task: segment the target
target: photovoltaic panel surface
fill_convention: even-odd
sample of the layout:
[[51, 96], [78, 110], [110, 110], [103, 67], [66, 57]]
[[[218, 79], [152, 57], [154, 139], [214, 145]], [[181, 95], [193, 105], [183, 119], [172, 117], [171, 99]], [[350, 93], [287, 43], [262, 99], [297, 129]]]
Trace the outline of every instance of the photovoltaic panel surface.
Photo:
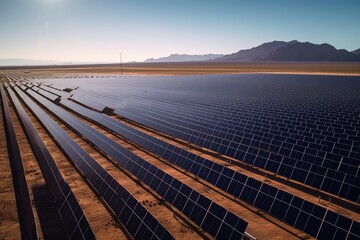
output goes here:
[[[68, 235], [69, 239], [95, 239], [95, 236], [75, 196], [67, 183], [63, 178], [53, 159], [38, 133], [36, 129], [33, 125], [29, 117], [26, 113], [15, 94], [10, 88], [6, 88], [9, 94], [16, 110], [18, 114], [35, 156], [38, 162], [45, 180], [49, 188], [53, 198], [56, 203], [58, 210], [63, 222]], [[15, 87], [16, 92], [21, 92], [20, 88]]]
[[3, 87], [0, 82], [0, 104], [3, 112], [4, 124], [6, 131], [7, 140], [8, 144], [8, 148], [10, 163], [12, 169], [12, 173], [14, 181], [16, 196], [17, 199], [18, 213], [20, 221], [21, 232], [22, 238], [27, 239], [31, 239], [33, 240], [38, 239], [38, 236], [35, 218], [27, 184], [21, 155], [17, 139], [13, 122], [11, 118], [11, 115], [7, 99], [5, 95], [6, 94]]
[[[286, 177], [349, 200], [359, 204], [360, 121], [359, 100], [360, 85], [359, 77], [333, 76], [269, 75], [255, 74], [253, 75], [233, 75], [173, 77], [116, 77], [102, 80], [99, 86], [99, 79], [76, 79], [70, 83], [78, 86], [71, 98], [100, 112], [106, 107], [115, 109], [115, 113], [178, 138]], [[213, 164], [208, 166], [200, 159], [185, 156], [174, 148], [162, 145], [146, 137], [138, 135], [132, 138], [125, 131], [120, 134], [162, 157], [196, 173], [207, 181], [235, 195], [239, 195], [241, 199], [320, 239], [359, 239], [358, 229], [359, 223], [326, 209], [263, 183], [237, 174], [231, 174], [223, 179], [223, 174], [229, 174], [223, 169], [219, 169]], [[56, 79], [43, 80], [56, 86]], [[64, 105], [77, 106], [73, 102], [63, 101]], [[200, 162], [202, 171], [196, 168], [194, 162]], [[240, 181], [231, 185], [234, 180]], [[194, 160], [191, 164], [186, 160]]]
[[[331, 224], [332, 228], [344, 233], [347, 236], [355, 233], [351, 232], [350, 225], [357, 222], [328, 210], [323, 207], [301, 199], [293, 195], [264, 183], [246, 176], [231, 169], [205, 159], [194, 154], [171, 145], [130, 127], [103, 114], [93, 111], [68, 100], [63, 99], [60, 103], [75, 112], [117, 133], [165, 159], [176, 164], [186, 170], [190, 172], [238, 198], [247, 202], [291, 225], [298, 228], [314, 237], [318, 237], [324, 235], [324, 231], [322, 228], [321, 222], [326, 220], [329, 215], [339, 215], [343, 220], [351, 224], [344, 227], [340, 221], [335, 224]], [[291, 209], [291, 217], [287, 216], [287, 211]], [[340, 234], [336, 239], [343, 239]], [[319, 239], [327, 239], [323, 237]]]
[[246, 222], [229, 211], [220, 206], [179, 181], [131, 152], [116, 142], [102, 134], [76, 118], [64, 110], [38, 94], [32, 91], [28, 91], [30, 95], [50, 111], [103, 151], [109, 156], [149, 186], [166, 200], [172, 204], [201, 227], [207, 231], [213, 236], [217, 238], [239, 238], [244, 234], [247, 224]]
[[73, 95], [74, 99], [101, 111], [106, 106], [114, 109], [118, 114], [171, 135], [278, 174], [358, 203], [360, 192], [359, 188], [360, 138], [359, 82], [357, 77], [331, 76], [271, 75], [254, 74], [256, 75], [231, 75], [176, 77], [129, 77], [104, 79], [106, 85], [95, 88], [91, 81], [77, 80], [76, 84], [80, 86]]
[[[51, 134], [57, 142], [69, 157], [88, 179], [97, 191], [102, 197], [133, 238], [140, 238], [146, 235], [148, 238], [161, 239], [171, 239], [173, 238], [161, 224], [122, 186], [83, 149], [54, 121], [37, 105], [23, 92], [18, 92], [21, 97], [25, 101]], [[36, 93], [30, 90], [32, 94]], [[131, 221], [128, 219], [131, 215]]]

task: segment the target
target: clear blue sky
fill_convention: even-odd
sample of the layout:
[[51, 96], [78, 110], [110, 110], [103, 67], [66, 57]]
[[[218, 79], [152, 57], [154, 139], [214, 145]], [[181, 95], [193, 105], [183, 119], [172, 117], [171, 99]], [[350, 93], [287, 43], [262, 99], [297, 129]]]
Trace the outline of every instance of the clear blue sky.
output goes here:
[[295, 40], [319, 43], [327, 42], [339, 48], [350, 50], [360, 48], [360, 1], [356, 0], [304, 0], [300, 1], [288, 0], [142, 0], [0, 0], [0, 58], [18, 58], [52, 60], [114, 62], [119, 60], [119, 52], [122, 51], [124, 61], [141, 61], [147, 58], [166, 56], [172, 53], [202, 54], [209, 53], [231, 53], [258, 45], [264, 42], [275, 40]]

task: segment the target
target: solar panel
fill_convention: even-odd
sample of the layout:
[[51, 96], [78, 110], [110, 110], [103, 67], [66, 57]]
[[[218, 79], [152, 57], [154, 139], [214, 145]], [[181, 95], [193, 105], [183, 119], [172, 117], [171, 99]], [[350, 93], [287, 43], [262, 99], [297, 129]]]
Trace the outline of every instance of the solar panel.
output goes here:
[[[45, 180], [56, 203], [59, 212], [65, 226], [65, 228], [70, 239], [91, 239], [95, 239], [95, 236], [79, 204], [65, 180], [62, 178], [61, 174], [49, 152], [40, 137], [36, 129], [33, 125], [30, 119], [24, 110], [14, 93], [10, 88], [6, 88], [11, 98], [17, 112], [21, 120], [21, 122], [28, 138]], [[75, 215], [75, 211], [79, 211], [81, 212], [80, 216]], [[21, 92], [19, 88], [15, 87], [16, 92]], [[82, 219], [83, 224], [79, 225]]]
[[33, 85], [32, 90], [37, 91], [41, 90], [40, 89], [39, 87], [35, 86], [34, 87]]
[[[287, 126], [290, 122], [291, 114], [287, 115], [282, 121], [277, 124], [282, 131], [290, 133], [284, 136], [293, 136], [298, 138], [287, 138], [280, 135], [270, 135], [273, 139], [267, 142], [272, 145], [270, 149], [274, 151], [282, 151], [283, 156], [264, 151], [260, 151], [256, 148], [247, 146], [244, 150], [245, 154], [243, 156], [248, 162], [257, 163], [254, 164], [271, 171], [277, 171], [288, 177], [293, 176], [294, 179], [337, 195], [344, 196], [357, 201], [359, 197], [358, 178], [353, 176], [348, 172], [333, 170], [345, 166], [340, 163], [333, 165], [332, 164], [338, 162], [339, 158], [333, 154], [327, 154], [327, 160], [323, 161], [320, 154], [316, 161], [322, 161], [322, 166], [315, 162], [317, 164], [309, 164], [309, 161], [299, 162], [295, 160], [301, 156], [307, 157], [299, 153], [307, 150], [311, 152], [311, 148], [307, 148], [310, 144], [305, 141], [305, 137], [296, 136], [302, 128], [300, 122], [294, 123], [298, 130], [291, 126]], [[261, 191], [256, 195], [252, 189], [248, 188], [244, 188], [241, 193], [245, 196], [247, 201], [268, 212], [271, 211], [273, 215], [283, 219], [287, 212], [272, 209], [271, 204], [275, 206], [287, 206], [291, 203], [278, 201], [274, 196], [269, 196]], [[306, 225], [307, 221], [317, 223], [322, 220], [313, 216], [309, 213], [305, 211], [297, 210], [292, 206], [290, 211], [295, 211], [298, 215], [300, 220], [296, 221], [289, 218], [290, 224], [305, 231], [310, 233], [312, 236], [316, 236], [317, 232], [315, 233], [311, 225]], [[149, 150], [167, 159], [176, 159], [172, 153], [167, 152], [163, 153], [160, 145], [155, 147], [156, 143], [151, 147], [144, 143], [144, 139], [140, 136], [132, 137], [123, 129], [116, 131], [120, 134], [139, 144]], [[144, 123], [150, 118], [140, 118], [144, 109], [151, 106], [151, 113], [156, 105], [142, 101], [141, 105], [145, 107], [139, 112], [128, 114], [130, 119], [141, 119]], [[267, 134], [263, 134], [262, 138], [256, 135], [249, 135], [249, 138], [244, 138], [244, 140], [248, 140], [245, 145], [256, 144], [256, 141], [261, 140], [256, 147], [258, 147], [269, 138], [263, 138]], [[202, 177], [209, 178], [208, 181], [214, 184], [217, 178], [215, 174], [210, 175], [208, 170], [203, 170]], [[70, 108], [74, 108], [76, 112], [83, 114], [75, 104], [64, 100], [63, 104]], [[116, 132], [109, 124], [104, 123], [104, 119], [97, 118], [97, 114], [89, 116]], [[162, 125], [158, 123], [164, 118], [162, 116], [155, 119], [152, 123], [161, 129]], [[214, 145], [214, 138], [208, 146], [217, 146], [218, 151], [221, 149], [219, 145]], [[349, 146], [342, 146], [339, 144], [335, 144], [338, 149], [344, 148], [350, 149]], [[186, 164], [183, 157], [180, 162], [183, 164], [183, 168], [188, 169]], [[240, 194], [239, 188], [229, 188], [230, 190]], [[350, 234], [349, 229], [345, 230], [337, 226], [339, 232], [344, 231]], [[315, 125], [309, 120], [306, 127], [314, 127]], [[312, 146], [313, 150], [318, 146], [324, 150], [325, 148], [319, 145]], [[221, 140], [226, 146], [232, 143]], [[290, 145], [284, 146], [287, 144], [281, 141], [289, 141]], [[332, 146], [330, 142], [323, 141], [323, 143]], [[255, 125], [264, 126], [255, 122], [250, 122]], [[185, 128], [180, 130], [184, 133], [188, 132]], [[341, 186], [345, 191], [339, 193]], [[198, 137], [191, 141], [199, 141]], [[286, 153], [285, 149], [293, 149]], [[167, 112], [172, 110], [165, 107]], [[243, 136], [248, 137], [246, 132]], [[161, 149], [156, 152], [157, 147]], [[220, 187], [228, 186], [223, 184]], [[226, 183], [231, 180], [225, 180]], [[98, 100], [103, 101], [100, 97]], [[283, 134], [278, 132], [275, 134]], [[344, 185], [344, 182], [349, 183]], [[240, 184], [233, 184], [237, 186]], [[196, 171], [199, 171], [197, 167]]]
[[10, 164], [12, 169], [12, 173], [14, 181], [16, 195], [18, 208], [18, 213], [20, 221], [21, 232], [22, 238], [27, 239], [38, 239], [38, 235], [37, 231], [36, 222], [30, 197], [26, 180], [25, 176], [24, 169], [15, 131], [14, 125], [12, 121], [10, 111], [4, 89], [0, 83], [0, 96], [1, 94], [0, 104], [2, 105], [2, 109], [4, 118], [4, 125], [6, 130], [6, 134], [8, 145], [9, 159], [11, 159]]
[[[167, 78], [158, 85], [155, 77], [150, 82], [148, 78], [138, 81], [133, 78], [127, 82], [121, 81], [121, 86], [108, 88], [86, 89], [86, 85], [80, 85], [80, 91], [76, 91], [73, 98], [82, 103], [102, 111], [105, 106], [113, 108], [118, 114], [174, 136], [281, 175], [359, 203], [359, 191], [358, 180], [360, 152], [359, 124], [357, 120], [359, 115], [359, 100], [358, 95], [359, 87], [354, 78], [330, 77], [309, 80], [307, 76], [258, 76], [221, 76], [223, 85], [215, 84], [213, 80], [219, 81], [219, 76], [203, 77], [186, 77], [187, 82], [180, 76], [174, 83], [173, 78]], [[239, 175], [223, 170], [224, 175], [217, 169], [211, 170], [214, 166], [202, 166], [208, 169], [200, 169], [200, 166], [194, 165], [194, 170], [213, 184], [224, 181], [221, 186], [246, 201], [269, 211], [274, 215], [307, 232], [311, 232], [312, 236], [325, 236], [327, 230], [317, 231], [324, 216], [320, 217], [319, 210], [314, 215], [306, 209], [317, 209], [308, 206], [306, 202], [295, 200], [292, 205], [293, 197], [278, 191], [276, 195], [264, 185], [259, 185]], [[342, 227], [336, 223], [332, 223], [336, 228], [334, 236], [356, 236], [352, 228]], [[164, 154], [164, 158], [178, 159], [178, 151], [158, 153], [158, 155]], [[231, 183], [234, 177], [241, 179], [242, 184]], [[147, 146], [142, 138], [138, 137], [140, 146]], [[152, 152], [156, 148], [154, 144], [148, 148]], [[192, 165], [183, 162], [185, 169]], [[288, 216], [292, 213], [296, 216], [295, 220]], [[177, 86], [169, 88], [169, 82]], [[141, 169], [128, 165], [136, 171]], [[236, 81], [236, 85], [232, 85], [228, 82]], [[280, 210], [273, 207], [280, 206], [284, 208]], [[201, 85], [203, 81], [207, 86]]]
[[61, 97], [66, 98], [70, 96], [71, 94], [67, 92], [58, 90], [53, 88], [51, 88], [45, 85], [41, 85], [39, 88], [44, 90], [45, 91], [49, 92], [51, 94]]
[[[132, 237], [137, 238], [141, 234], [146, 233], [148, 237], [159, 239], [173, 239], [169, 232], [122, 186], [103, 168], [60, 127], [56, 122], [52, 120], [50, 116], [37, 105], [24, 93], [20, 91], [16, 91], [31, 109], [33, 113], [37, 116], [56, 141], [68, 156], [69, 158], [88, 179], [97, 191], [103, 198], [110, 208], [127, 230]], [[129, 217], [122, 212], [126, 212], [132, 215], [132, 221], [128, 221]], [[139, 212], [143, 212], [146, 216], [146, 222], [143, 218], [143, 216], [138, 216]], [[31, 96], [36, 92], [30, 91]], [[137, 231], [141, 228], [142, 232]]]
[[[349, 194], [341, 190], [340, 188], [346, 175], [356, 175], [357, 181], [358, 167], [359, 161], [355, 158], [343, 157], [346, 161], [339, 161], [339, 157], [333, 154], [327, 154], [321, 157], [320, 153], [316, 156], [302, 154], [300, 149], [305, 150], [304, 146], [291, 145], [291, 144], [273, 140], [269, 141], [267, 145], [263, 144], [268, 138], [264, 138], [264, 132], [259, 132], [262, 142], [254, 139], [254, 135], [245, 136], [239, 140], [241, 145], [224, 140], [221, 136], [228, 138], [235, 139], [236, 135], [223, 135], [222, 131], [215, 132], [216, 127], [204, 127], [203, 123], [205, 118], [207, 122], [211, 121], [208, 110], [202, 116], [202, 122], [199, 121], [198, 125], [191, 125], [191, 119], [196, 117], [197, 113], [193, 111], [191, 118], [183, 121], [179, 121], [185, 113], [176, 109], [180, 113], [171, 118], [164, 117], [164, 111], [167, 115], [175, 110], [160, 104], [154, 104], [143, 101], [136, 104], [132, 109], [136, 108], [141, 110], [134, 113], [126, 109], [116, 109], [115, 112], [123, 116], [174, 136], [199, 145], [238, 159], [281, 175], [287, 174], [287, 177], [302, 182], [348, 199], [357, 202], [359, 201], [359, 188], [351, 182], [345, 181], [345, 188], [351, 188], [353, 194]], [[327, 180], [324, 185], [316, 186], [324, 181], [306, 181], [306, 179], [298, 178], [304, 174], [298, 174], [299, 170], [308, 172], [312, 166], [320, 166], [325, 170], [329, 169], [326, 176], [313, 173]], [[299, 169], [293, 173], [283, 172], [283, 168], [287, 168], [280, 161], [287, 156], [294, 160], [307, 162], [311, 165], [298, 165]], [[255, 161], [256, 155], [270, 153], [276, 158], [266, 159], [263, 161]], [[329, 176], [334, 174], [339, 171], [344, 173], [343, 179], [334, 179]], [[272, 132], [269, 137], [274, 138], [280, 133]], [[306, 145], [305, 143], [297, 139], [293, 144], [297, 143]], [[210, 132], [212, 132], [213, 139], [208, 141]], [[281, 138], [285, 141], [290, 142], [291, 138]], [[161, 110], [157, 110], [157, 105], [161, 105]], [[322, 151], [327, 149], [319, 145]], [[236, 130], [236, 134], [239, 135], [239, 130]], [[256, 154], [250, 152], [254, 150]], [[244, 127], [249, 126], [245, 123]], [[243, 144], [246, 148], [242, 149]], [[331, 184], [327, 184], [330, 180]]]
[[[226, 213], [224, 217], [220, 218], [207, 207], [204, 207], [199, 199], [206, 199], [211, 203], [213, 202], [206, 198], [194, 190], [191, 190], [190, 199], [180, 190], [187, 187], [186, 185], [134, 154], [116, 142], [97, 131], [71, 115], [67, 112], [42, 97], [35, 92], [29, 91], [29, 94], [45, 107], [87, 139], [102, 150], [109, 156], [136, 176], [142, 181], [163, 197], [196, 223], [215, 237], [220, 233], [212, 231], [216, 227], [217, 229], [228, 228], [232, 229], [231, 234], [235, 237], [241, 237], [246, 229], [247, 223], [234, 215], [236, 222], [228, 222], [226, 216], [233, 214], [224, 209]], [[183, 202], [175, 201], [174, 196], [183, 197], [187, 200], [186, 206]], [[215, 225], [212, 224], [208, 225], [208, 221], [213, 221]], [[186, 209], [192, 209], [188, 212]]]
[[58, 99], [59, 96], [46, 91], [41, 89], [40, 90], [39, 88], [38, 93], [44, 96], [52, 101], [56, 101], [54, 100]]
[[[86, 97], [86, 102], [88, 106], [101, 112], [101, 111], [107, 106], [103, 104], [98, 101], [97, 102], [94, 98], [88, 97]], [[80, 94], [77, 94], [71, 97], [71, 99], [74, 99], [72, 100], [83, 102], [84, 98], [85, 97], [79, 98], [78, 95]]]

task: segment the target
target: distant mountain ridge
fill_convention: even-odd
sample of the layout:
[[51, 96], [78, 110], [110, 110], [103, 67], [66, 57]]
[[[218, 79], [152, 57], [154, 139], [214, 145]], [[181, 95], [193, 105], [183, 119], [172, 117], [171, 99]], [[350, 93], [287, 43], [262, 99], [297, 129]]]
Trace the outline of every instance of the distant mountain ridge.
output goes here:
[[281, 61], [360, 61], [360, 56], [343, 49], [338, 50], [331, 45], [325, 43], [323, 44], [315, 44], [307, 42], [303, 43], [297, 42], [299, 43], [291, 44], [287, 45], [276, 50], [269, 54], [264, 60]]
[[225, 61], [360, 61], [360, 49], [350, 52], [344, 49], [339, 50], [329, 44], [315, 44], [307, 42], [299, 42], [294, 40], [289, 42], [280, 41], [276, 41], [265, 43], [253, 48], [245, 50], [240, 50], [239, 52], [227, 55], [214, 60]]
[[295, 39], [294, 41], [287, 42], [283, 41], [276, 41], [265, 43], [262, 44], [256, 47], [254, 47], [250, 49], [241, 50], [235, 53], [223, 56], [223, 57], [216, 59], [217, 60], [222, 60], [227, 61], [229, 60], [244, 61], [263, 60], [267, 58], [268, 55], [280, 48], [289, 45], [293, 44], [298, 43]]
[[176, 62], [195, 61], [205, 61], [210, 60], [224, 56], [221, 54], [210, 54], [198, 55], [180, 54], [171, 54], [170, 56], [158, 58], [157, 59], [151, 58], [144, 61], [147, 62]]
[[173, 62], [196, 61], [240, 61], [345, 61], [360, 61], [360, 48], [351, 52], [344, 49], [337, 49], [331, 45], [326, 43], [320, 44], [316, 44], [308, 42], [300, 42], [296, 40], [293, 40], [288, 42], [284, 41], [275, 41], [264, 43], [250, 49], [241, 50], [235, 53], [220, 56], [216, 58], [216, 54], [198, 55], [176, 54], [172, 54], [169, 56], [156, 59], [151, 58], [144, 62]]
[[360, 48], [358, 49], [357, 49], [351, 52], [357, 55], [360, 55]]

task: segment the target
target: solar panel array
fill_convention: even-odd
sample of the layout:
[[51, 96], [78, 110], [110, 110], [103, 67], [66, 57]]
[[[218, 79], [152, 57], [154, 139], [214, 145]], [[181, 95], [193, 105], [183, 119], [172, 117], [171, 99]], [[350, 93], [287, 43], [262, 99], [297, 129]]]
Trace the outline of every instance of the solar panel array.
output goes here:
[[63, 121], [99, 148], [114, 160], [137, 177], [187, 216], [202, 228], [216, 238], [235, 238], [240, 239], [244, 233], [247, 225], [246, 222], [229, 211], [223, 208], [168, 174], [134, 154], [116, 142], [97, 131], [78, 119], [74, 117], [64, 110], [43, 97], [32, 91], [28, 91], [30, 95], [36, 99], [41, 104]]
[[[112, 108], [120, 115], [173, 136], [234, 158], [358, 203], [360, 199], [359, 183], [360, 143], [360, 98], [358, 94], [360, 86], [356, 79], [349, 77], [329, 77], [287, 76], [243, 75], [245, 76], [221, 76], [221, 83], [218, 76], [163, 78], [157, 82], [158, 77], [148, 78], [127, 78], [118, 79], [95, 89], [91, 89], [91, 82], [86, 79], [86, 85], [75, 82], [81, 88], [62, 98], [72, 95], [72, 99], [96, 109], [100, 112], [106, 107]], [[319, 239], [360, 239], [359, 223], [345, 216], [266, 184], [158, 140], [103, 115], [84, 108], [71, 101], [60, 100], [63, 105], [101, 124], [150, 151], [170, 161], [238, 198]], [[175, 182], [161, 174], [161, 170], [121, 149], [104, 138], [96, 144], [96, 136], [79, 132], [80, 126], [77, 131], [179, 209], [175, 203], [178, 197], [187, 203], [198, 196], [186, 198], [180, 193], [192, 194], [193, 190], [170, 185]], [[50, 95], [39, 93], [53, 101], [51, 93], [58, 95], [59, 89], [52, 86], [46, 90]], [[45, 100], [34, 92], [30, 94], [41, 102]], [[186, 206], [182, 205], [184, 214], [196, 222], [186, 211]], [[212, 211], [223, 213], [214, 205]], [[226, 232], [221, 229], [216, 234], [213, 229], [212, 235]], [[160, 184], [166, 191], [159, 193]], [[21, 84], [31, 87], [21, 78]], [[211, 217], [207, 219], [213, 222], [212, 228], [216, 225]], [[51, 112], [53, 108], [49, 102]], [[195, 208], [191, 212], [199, 210]]]
[[360, 199], [359, 177], [360, 153], [359, 91], [360, 87], [356, 77], [319, 76], [259, 75], [227, 76], [223, 75], [221, 80], [227, 83], [222, 86], [218, 76], [180, 77], [166, 81], [153, 78], [149, 87], [146, 79], [132, 79], [135, 83], [122, 82], [124, 87], [117, 88], [116, 92], [98, 89], [94, 90], [82, 86], [73, 98], [82, 103], [98, 109], [105, 106], [115, 109], [116, 113], [170, 135], [234, 158], [275, 173], [358, 203]]
[[17, 204], [18, 208], [18, 213], [20, 221], [21, 234], [23, 239], [27, 239], [32, 240], [38, 239], [38, 235], [37, 231], [36, 222], [31, 201], [27, 184], [21, 155], [17, 139], [13, 122], [11, 118], [10, 110], [8, 104], [4, 89], [0, 83], [0, 96], [1, 94], [0, 103], [2, 106], [2, 110], [4, 118], [4, 124], [6, 131], [7, 142], [10, 162], [15, 187], [16, 199]]
[[[321, 225], [321, 222], [326, 220], [331, 215], [338, 215], [342, 218], [342, 222], [331, 223], [331, 228], [338, 229], [336, 239], [342, 239], [351, 234], [355, 236], [355, 229], [350, 229], [351, 224], [357, 222], [335, 213], [315, 204], [309, 202], [286, 192], [259, 181], [246, 176], [233, 170], [176, 147], [130, 127], [103, 114], [90, 110], [71, 101], [64, 99], [59, 102], [74, 112], [106, 127], [111, 130], [136, 143], [148, 150], [194, 174], [199, 177], [236, 197], [249, 203], [291, 225], [298, 228], [314, 237], [322, 239], [330, 239], [325, 237], [328, 231], [322, 229], [327, 225]], [[344, 221], [349, 222], [350, 226], [342, 225]], [[290, 208], [291, 215], [286, 214]]]
[[[78, 144], [49, 116], [23, 92], [17, 91], [20, 96], [49, 132], [67, 155], [69, 158], [86, 177], [111, 209], [116, 216], [127, 230], [131, 237], [135, 239], [149, 238], [158, 239], [174, 239], [171, 235], [146, 209], [99, 164]], [[31, 96], [36, 96], [35, 91], [29, 90]]]
[[[177, 120], [174, 118], [164, 122], [165, 117], [161, 116], [153, 117], [153, 112], [148, 115], [142, 115], [146, 110], [142, 109], [140, 114], [134, 114], [119, 110], [114, 111], [123, 116], [162, 131], [176, 137], [184, 139], [197, 145], [202, 146], [223, 154], [243, 161], [250, 164], [289, 178], [306, 184], [311, 186], [348, 199], [355, 202], [359, 202], [359, 195], [360, 191], [359, 186], [355, 184], [360, 181], [357, 171], [359, 166], [355, 166], [358, 160], [352, 160], [353, 165], [349, 165], [343, 160], [331, 161], [319, 156], [314, 161], [306, 153], [300, 152], [305, 150], [305, 146], [299, 147], [294, 147], [289, 139], [284, 143], [285, 137], [272, 137], [254, 136], [250, 133], [243, 133], [243, 137], [239, 134], [228, 136], [234, 140], [239, 139], [240, 143], [236, 143], [217, 137], [208, 137], [207, 132], [212, 132], [218, 135], [225, 134], [220, 132], [216, 133], [214, 129], [210, 126], [206, 129], [198, 127], [200, 131], [190, 136], [190, 129], [195, 127], [190, 124], [183, 122], [183, 127], [174, 126]], [[357, 175], [341, 171], [341, 163], [344, 167], [343, 168], [356, 173]], [[273, 136], [271, 132], [264, 136]], [[303, 141], [302, 144], [307, 145], [308, 141]], [[281, 154], [287, 152], [288, 156]], [[204, 118], [208, 115], [204, 112]], [[283, 146], [289, 146], [288, 150]], [[262, 129], [261, 124], [258, 129]], [[328, 156], [332, 156], [331, 155], [324, 153]]]
[[[75, 196], [69, 186], [63, 178], [53, 159], [32, 123], [13, 91], [9, 88], [6, 88], [11, 98], [27, 136], [35, 156], [38, 162], [47, 185], [48, 185], [53, 198], [56, 203], [59, 212], [68, 235], [70, 239], [95, 239], [95, 236]], [[15, 87], [16, 91], [20, 92], [20, 88]]]

